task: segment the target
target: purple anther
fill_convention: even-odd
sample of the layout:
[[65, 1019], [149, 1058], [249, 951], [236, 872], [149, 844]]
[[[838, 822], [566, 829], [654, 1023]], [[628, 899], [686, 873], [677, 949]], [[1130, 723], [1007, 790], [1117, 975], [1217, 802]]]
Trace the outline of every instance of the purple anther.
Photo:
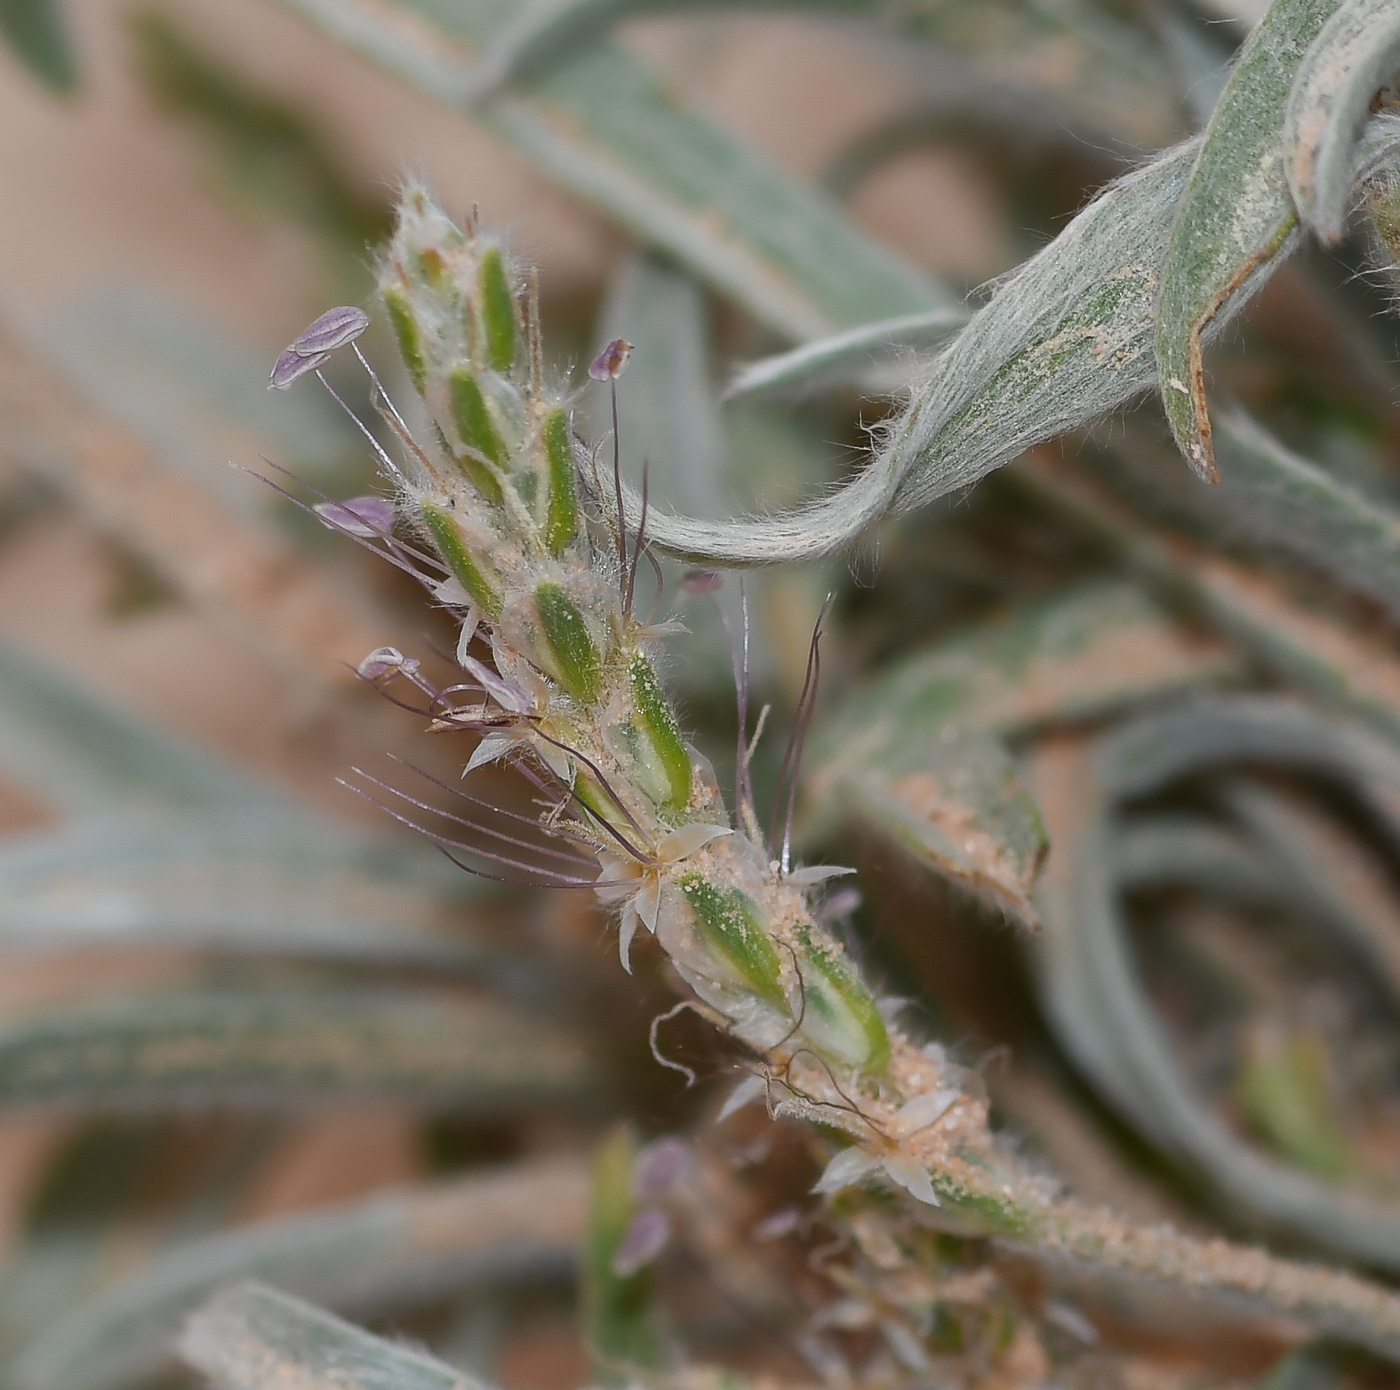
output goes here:
[[650, 1202], [662, 1198], [685, 1172], [690, 1164], [689, 1146], [681, 1140], [673, 1137], [663, 1137], [646, 1146], [638, 1155], [633, 1167], [632, 1182], [633, 1195], [641, 1202]]
[[310, 357], [330, 352], [355, 340], [365, 331], [369, 322], [368, 316], [356, 306], [342, 306], [330, 310], [323, 314], [298, 336], [290, 346], [290, 350], [303, 357]]
[[269, 387], [273, 389], [284, 390], [305, 374], [315, 370], [329, 358], [329, 352], [320, 352], [310, 356], [301, 355], [293, 348], [288, 348], [279, 357], [269, 377]]
[[406, 657], [397, 648], [386, 646], [374, 650], [359, 664], [358, 673], [362, 678], [376, 683], [402, 673], [410, 676], [417, 671], [420, 664], [416, 659]]
[[370, 495], [350, 499], [344, 502], [331, 501], [315, 504], [314, 510], [328, 526], [343, 533], [362, 538], [384, 537], [392, 533], [395, 517], [394, 505], [385, 498]]
[[641, 1211], [634, 1217], [613, 1257], [611, 1270], [618, 1278], [629, 1278], [651, 1263], [666, 1245], [671, 1235], [670, 1221], [664, 1212], [653, 1207]]
[[626, 369], [633, 350], [633, 344], [624, 339], [619, 338], [609, 342], [590, 365], [588, 371], [591, 378], [598, 381], [616, 381]]
[[693, 569], [686, 572], [681, 581], [682, 588], [688, 593], [700, 595], [714, 592], [722, 586], [724, 577], [722, 573], [708, 569]]
[[751, 1234], [756, 1241], [770, 1241], [778, 1239], [796, 1230], [800, 1226], [802, 1219], [802, 1212], [796, 1206], [788, 1206], [772, 1213], [757, 1224]]

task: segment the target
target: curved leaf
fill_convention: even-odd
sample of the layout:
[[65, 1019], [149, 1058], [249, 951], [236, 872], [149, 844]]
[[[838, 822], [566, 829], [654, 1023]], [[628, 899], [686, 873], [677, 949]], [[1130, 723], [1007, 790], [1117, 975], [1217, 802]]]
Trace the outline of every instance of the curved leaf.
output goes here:
[[[825, 335], [843, 326], [953, 303], [951, 293], [858, 230], [829, 196], [798, 183], [744, 142], [677, 102], [674, 92], [624, 49], [607, 41], [587, 46], [544, 76], [529, 93], [504, 92], [471, 108], [487, 127], [523, 151], [550, 179], [597, 206], [648, 246], [659, 248], [784, 337], [800, 340]], [[475, 84], [466, 54], [486, 47], [509, 26], [515, 9], [486, 0], [401, 0], [400, 8], [417, 22], [402, 25], [369, 6], [337, 0], [283, 0], [289, 7], [419, 89], [454, 106], [473, 106]]]
[[317, 1308], [250, 1280], [227, 1289], [190, 1319], [179, 1345], [184, 1358], [224, 1390], [267, 1390], [274, 1386], [298, 1387], [302, 1390], [487, 1390], [480, 1382], [422, 1352], [370, 1334]]
[[1331, 705], [1351, 713], [1391, 739], [1400, 741], [1400, 661], [1388, 636], [1366, 631], [1300, 601], [1277, 579], [1223, 557], [1174, 534], [1148, 525], [1129, 508], [1069, 464], [1039, 455], [1021, 462], [1016, 475], [1036, 496], [1081, 524], [1171, 602], [1185, 601], [1203, 621], [1237, 643], [1266, 668]]
[[0, 0], [0, 35], [19, 59], [38, 77], [56, 92], [69, 92], [77, 86], [79, 76], [76, 56], [59, 0]]
[[941, 0], [895, 9], [877, 0], [725, 0], [566, 0], [526, 6], [484, 49], [471, 89], [479, 99], [512, 82], [536, 80], [627, 17], [754, 8], [793, 9], [837, 19], [865, 19], [905, 40], [922, 40], [969, 60], [981, 79], [1038, 88], [1067, 102], [1101, 126], [1143, 144], [1159, 144], [1180, 131], [1177, 97], [1163, 70], [1155, 42], [1115, 10], [1078, 0], [1064, 0], [1053, 7], [1027, 6], [1015, 0]]
[[46, 1331], [13, 1361], [8, 1383], [31, 1390], [109, 1390], [150, 1379], [163, 1368], [184, 1316], [222, 1285], [239, 1278], [264, 1278], [289, 1292], [344, 1311], [363, 1313], [404, 1310], [465, 1286], [535, 1279], [555, 1281], [572, 1276], [583, 1228], [587, 1188], [587, 1169], [573, 1159], [539, 1161], [435, 1185], [409, 1189], [228, 1231], [171, 1249], [138, 1275], [89, 1300]]
[[1271, 262], [1286, 250], [1298, 222], [1284, 174], [1280, 132], [1292, 79], [1303, 53], [1336, 8], [1338, 0], [1276, 0], [1248, 40], [1206, 130], [1173, 225], [1161, 274], [1155, 345], [1164, 409], [1179, 447], [1199, 476], [1211, 482], [1217, 477], [1205, 393], [1201, 335], [1229, 303], [1237, 307], [1263, 282]]
[[389, 961], [460, 969], [487, 965], [498, 953], [482, 951], [452, 918], [451, 905], [471, 896], [470, 880], [444, 874], [432, 856], [404, 852], [347, 827], [269, 823], [265, 817], [223, 815], [196, 818], [110, 821], [0, 843], [0, 949], [53, 951], [93, 945], [175, 945], [242, 953], [272, 953], [355, 961]]
[[[1094, 748], [1062, 742], [1037, 757], [1033, 784], [1056, 846], [1036, 896], [1044, 928], [1032, 943], [1038, 986], [1057, 1035], [1094, 1084], [1156, 1145], [1204, 1173], [1235, 1210], [1302, 1235], [1343, 1257], [1388, 1270], [1400, 1269], [1400, 1208], [1355, 1193], [1326, 1186], [1261, 1154], [1232, 1133], [1197, 1092], [1181, 1066], [1137, 974], [1119, 914], [1109, 816], [1116, 800], [1158, 789], [1176, 776], [1218, 762], [1273, 755], [1310, 766], [1376, 749], [1376, 741], [1338, 728], [1289, 704], [1241, 699], [1199, 706], [1163, 716], [1147, 716]], [[1390, 754], [1387, 784], [1400, 788], [1400, 757]]]
[[555, 1103], [578, 1098], [593, 1085], [593, 1069], [577, 1042], [544, 1021], [487, 1001], [454, 999], [430, 991], [401, 988], [282, 989], [227, 987], [138, 995], [58, 1007], [0, 1025], [0, 1108], [40, 1107], [90, 1110], [143, 1109], [221, 1105], [277, 1106], [309, 1098], [369, 1094], [389, 1095], [420, 1103], [444, 1101], [508, 1112], [543, 1098]]
[[1309, 48], [1298, 69], [1287, 105], [1284, 127], [1285, 169], [1291, 194], [1302, 221], [1326, 242], [1341, 240], [1354, 184], [1353, 171], [1357, 148], [1378, 88], [1400, 68], [1400, 10], [1392, 0], [1343, 0]]
[[952, 308], [943, 309], [872, 323], [805, 344], [793, 350], [750, 363], [736, 373], [723, 393], [726, 400], [781, 390], [813, 390], [835, 381], [864, 382], [883, 365], [888, 368], [909, 357], [912, 350], [924, 349], [939, 343], [967, 322], [969, 311]]
[[1102, 584], [1058, 596], [906, 660], [851, 698], [817, 735], [812, 748], [811, 800], [828, 821], [839, 807], [842, 815], [871, 824], [936, 872], [1030, 928], [1037, 925], [1030, 892], [1048, 846], [1044, 828], [1000, 736], [1101, 715], [1110, 709], [1221, 677], [1233, 664], [1219, 647], [1192, 639], [1129, 586]]

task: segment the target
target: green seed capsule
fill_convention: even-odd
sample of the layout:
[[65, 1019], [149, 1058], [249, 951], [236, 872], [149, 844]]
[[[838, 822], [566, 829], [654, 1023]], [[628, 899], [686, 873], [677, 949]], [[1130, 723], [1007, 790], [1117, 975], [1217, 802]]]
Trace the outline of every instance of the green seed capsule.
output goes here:
[[420, 508], [423, 521], [442, 560], [472, 599], [488, 617], [498, 617], [501, 610], [501, 599], [484, 577], [481, 570], [464, 541], [450, 511], [436, 503], [424, 502]]
[[743, 890], [718, 887], [692, 871], [678, 879], [678, 885], [692, 911], [701, 941], [717, 954], [727, 966], [736, 971], [755, 993], [772, 1002], [786, 1007], [780, 976], [780, 960], [775, 946], [760, 921], [756, 905]]
[[[467, 369], [458, 369], [450, 374], [448, 383], [450, 404], [454, 423], [462, 442], [498, 466], [504, 466], [505, 451], [491, 418], [487, 405], [475, 377]], [[502, 494], [499, 482], [489, 468], [468, 453], [459, 459], [460, 465], [483, 496], [495, 504], [501, 504]]]
[[417, 391], [422, 395], [425, 389], [426, 369], [418, 327], [406, 298], [398, 290], [388, 289], [382, 293], [405, 366]]
[[591, 637], [577, 608], [559, 584], [547, 583], [539, 585], [535, 592], [535, 604], [560, 684], [572, 695], [587, 703], [594, 703], [601, 692], [602, 682], [601, 664]]
[[666, 788], [661, 804], [664, 809], [679, 811], [689, 805], [692, 785], [692, 767], [670, 704], [660, 686], [649, 662], [644, 656], [636, 655], [629, 665], [629, 678], [638, 725], [647, 748], [638, 750], [642, 757], [660, 772]]
[[843, 956], [831, 945], [809, 931], [798, 932], [802, 950], [799, 963], [803, 982], [803, 1032], [822, 1055], [865, 1072], [881, 1072], [889, 1065], [891, 1050], [887, 1029], [875, 1001]]
[[517, 328], [514, 299], [501, 252], [492, 246], [482, 254], [478, 274], [478, 316], [483, 329], [486, 363], [492, 370], [503, 373], [509, 371], [515, 361], [517, 346]]
[[549, 502], [545, 530], [546, 544], [553, 555], [561, 554], [575, 538], [578, 526], [577, 489], [572, 446], [567, 415], [562, 407], [555, 407], [545, 418], [543, 433], [549, 480]]

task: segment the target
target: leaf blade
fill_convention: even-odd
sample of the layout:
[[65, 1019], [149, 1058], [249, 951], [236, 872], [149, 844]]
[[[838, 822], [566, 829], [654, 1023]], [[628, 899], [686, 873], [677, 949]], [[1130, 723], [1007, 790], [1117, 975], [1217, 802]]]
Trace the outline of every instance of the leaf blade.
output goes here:
[[1335, 243], [1342, 237], [1352, 186], [1356, 153], [1375, 92], [1400, 63], [1400, 12], [1390, 0], [1343, 0], [1308, 49], [1294, 79], [1285, 115], [1283, 134], [1289, 188], [1302, 221], [1324, 241]]
[[1199, 477], [1210, 482], [1217, 477], [1205, 391], [1202, 334], [1228, 302], [1238, 307], [1294, 237], [1297, 218], [1286, 186], [1279, 140], [1292, 78], [1304, 51], [1336, 8], [1337, 0], [1276, 0], [1245, 46], [1207, 127], [1170, 234], [1162, 270], [1154, 343], [1163, 405], [1179, 447]]

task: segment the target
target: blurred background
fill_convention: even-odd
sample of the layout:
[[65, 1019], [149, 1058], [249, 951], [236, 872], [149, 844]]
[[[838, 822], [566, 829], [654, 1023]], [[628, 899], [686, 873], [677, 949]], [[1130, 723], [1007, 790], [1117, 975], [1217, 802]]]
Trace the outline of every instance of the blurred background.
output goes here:
[[[556, 1390], [590, 1378], [570, 1293], [588, 1157], [612, 1122], [629, 1115], [642, 1136], [688, 1131], [717, 1110], [733, 1065], [703, 1030], [680, 1019], [665, 1034], [704, 1082], [689, 1093], [648, 1055], [648, 1023], [671, 999], [655, 964], [624, 980], [606, 923], [583, 896], [510, 893], [466, 878], [336, 781], [401, 755], [450, 778], [466, 755], [356, 681], [353, 666], [385, 642], [435, 662], [455, 638], [415, 590], [250, 474], [339, 499], [374, 490], [373, 459], [352, 425], [312, 381], [269, 395], [266, 376], [282, 347], [328, 306], [371, 302], [373, 256], [404, 178], [422, 179], [460, 220], [476, 209], [538, 273], [548, 357], [580, 390], [576, 424], [598, 438], [608, 421], [577, 367], [617, 332], [638, 344], [622, 393], [624, 451], [663, 503], [714, 517], [791, 504], [850, 474], [894, 384], [920, 375], [937, 332], [799, 396], [717, 400], [737, 365], [841, 328], [943, 307], [948, 333], [994, 281], [1055, 236], [1097, 187], [1200, 126], [1262, 2], [1097, 0], [762, 7], [577, 4], [577, 27], [530, 48], [535, 7], [456, 0], [355, 8], [330, 0], [0, 0], [0, 603], [0, 1361], [7, 1386], [117, 1387], [170, 1381], [169, 1330], [227, 1272], [249, 1272], [417, 1338], [511, 1390]], [[1395, 1277], [1400, 1251], [1364, 1250], [1239, 1205], [1208, 1154], [1144, 1120], [1088, 1067], [1016, 934], [1045, 845], [990, 793], [972, 790], [972, 825], [1012, 857], [980, 879], [941, 811], [870, 791], [855, 840], [842, 842], [840, 742], [873, 719], [871, 676], [927, 651], [927, 689], [990, 671], [968, 705], [1016, 690], [1022, 703], [997, 726], [1022, 770], [1092, 723], [1186, 690], [1315, 691], [1260, 655], [1275, 638], [1374, 677], [1375, 728], [1400, 728], [1390, 676], [1400, 565], [1322, 527], [1310, 535], [1269, 475], [1202, 498], [1148, 406], [1050, 452], [1097, 500], [1022, 468], [891, 525], [853, 556], [752, 579], [755, 681], [779, 728], [758, 774], [771, 787], [823, 595], [836, 593], [806, 843], [866, 870], [850, 929], [926, 1028], [983, 1069], [1002, 1123], [1076, 1191], [1141, 1218], [1253, 1237]], [[1365, 756], [1353, 749], [1320, 773], [1253, 764], [1224, 787], [1166, 778], [1142, 856], [1132, 924], [1153, 1006], [1199, 1107], [1277, 1165], [1388, 1205], [1400, 1180], [1400, 1061], [1394, 1014], [1400, 943], [1393, 836], [1348, 780]], [[1395, 317], [1361, 240], [1284, 267], [1212, 359], [1215, 384], [1336, 485], [1384, 512], [1400, 500]], [[809, 1382], [831, 1370], [802, 1338], [822, 1294], [801, 1250], [736, 1254], [741, 1235], [800, 1197], [816, 1170], [808, 1139], [745, 1114], [712, 1131], [673, 1266], [687, 1340], [729, 1363]], [[1155, 1312], [1109, 1298], [1094, 1306], [1107, 1385], [1251, 1384], [1298, 1341], [1297, 1329]], [[729, 659], [715, 614], [668, 570], [660, 616], [681, 608], [693, 634], [671, 645], [684, 710], [725, 777], [734, 719]], [[1202, 869], [1164, 822], [1227, 807], [1255, 866]], [[1316, 867], [1312, 918], [1239, 886], [1308, 837]], [[382, 323], [362, 343], [402, 403], [411, 396]], [[1313, 929], [1328, 912], [1366, 918], [1353, 957]], [[1220, 556], [1233, 599], [1185, 591]], [[1252, 594], [1255, 627], [1202, 618]], [[366, 416], [364, 385], [342, 364], [332, 379]], [[1178, 849], [1195, 877], [1163, 888]], [[1124, 552], [1166, 545], [1155, 571]]]

